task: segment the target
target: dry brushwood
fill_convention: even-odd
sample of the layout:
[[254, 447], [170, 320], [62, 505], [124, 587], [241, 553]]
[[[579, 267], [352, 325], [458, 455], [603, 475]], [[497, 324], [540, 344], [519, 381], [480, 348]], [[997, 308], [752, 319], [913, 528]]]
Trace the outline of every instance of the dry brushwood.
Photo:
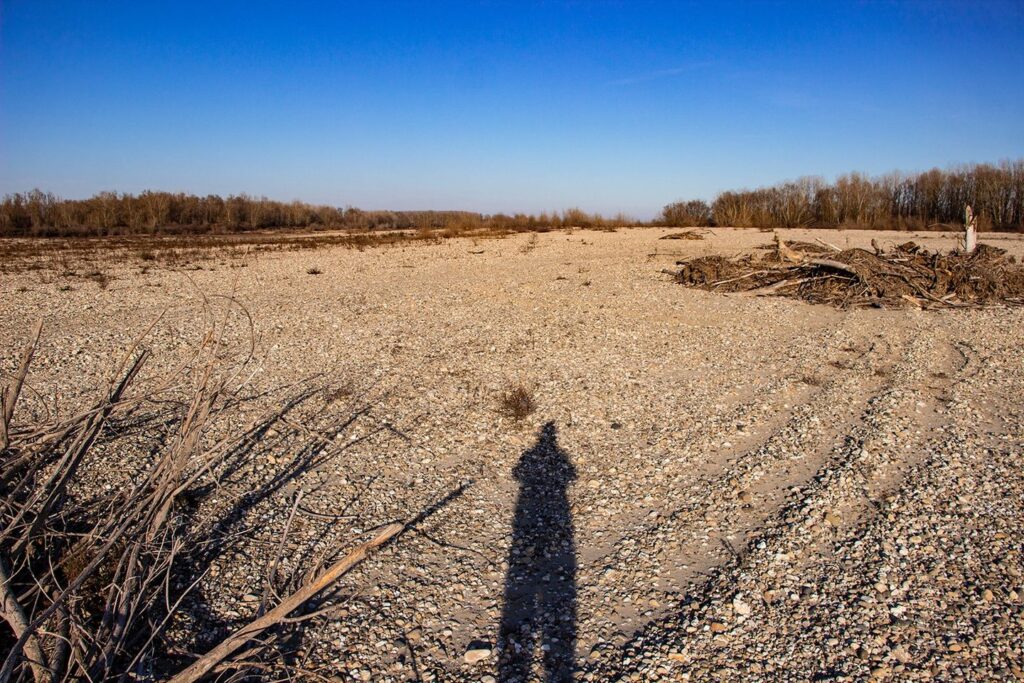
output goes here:
[[759, 295], [780, 295], [844, 308], [871, 307], [901, 308], [911, 306], [925, 309], [999, 305], [1019, 305], [1024, 303], [1024, 268], [1001, 249], [980, 244], [972, 254], [959, 251], [947, 253], [931, 252], [910, 241], [886, 252], [875, 246], [875, 252], [857, 248], [842, 250], [829, 244], [785, 243], [776, 236], [775, 243], [768, 246], [767, 254], [749, 254], [734, 258], [708, 256], [677, 262], [681, 268], [675, 274], [676, 281], [686, 286], [717, 292], [748, 292]]
[[[194, 679], [198, 670], [234, 671], [238, 676], [259, 669], [290, 678], [296, 670], [276, 657], [271, 645], [277, 635], [316, 615], [290, 616], [306, 601], [409, 525], [391, 525], [310, 582], [298, 578], [316, 568], [294, 566], [287, 581], [297, 589], [283, 590], [277, 606], [191, 664], [183, 661], [168, 632], [172, 624], [180, 622], [209, 563], [203, 559], [225, 539], [192, 516], [205, 490], [217, 490], [217, 479], [238, 466], [239, 445], [253, 439], [253, 430], [216, 439], [212, 434], [233, 422], [244, 371], [252, 356], [251, 346], [234, 361], [220, 332], [205, 334], [192, 361], [167, 377], [140, 379], [150, 354], [134, 346], [119, 372], [89, 408], [60, 419], [35, 407], [18, 410], [41, 331], [37, 325], [26, 344], [17, 372], [2, 392], [0, 423], [0, 587], [0, 682], [149, 679], [171, 678], [177, 670], [185, 681]], [[83, 485], [83, 472], [112, 469], [110, 457], [131, 470], [102, 492]], [[294, 470], [324, 462], [320, 444], [295, 457]], [[146, 419], [157, 427], [145, 447], [126, 435]], [[303, 396], [324, 393], [306, 389]]]
[[510, 385], [502, 394], [500, 398], [500, 408], [502, 413], [507, 417], [515, 421], [521, 421], [536, 410], [536, 404], [532, 392], [522, 384]]
[[[150, 354], [142, 350], [91, 408], [52, 424], [17, 426], [13, 419], [23, 383], [38, 340], [38, 325], [27, 346], [17, 378], [5, 392], [2, 431], [6, 436], [0, 456], [0, 550], [3, 557], [2, 576], [3, 617], [14, 636], [0, 635], [7, 651], [0, 672], [0, 681], [27, 678], [50, 681], [73, 679], [107, 680], [137, 669], [162, 626], [156, 616], [175, 560], [187, 543], [175, 505], [182, 494], [217, 457], [202, 446], [203, 435], [212, 413], [222, 405], [232, 373], [217, 372], [218, 339], [208, 334], [201, 349], [208, 360], [198, 369], [192, 395], [175, 421], [178, 429], [167, 437], [167, 447], [124, 484], [106, 495], [84, 497], [74, 490], [81, 471], [96, 457], [97, 444], [109, 438], [115, 420], [129, 421], [146, 397], [129, 395]], [[152, 636], [140, 642], [143, 633]]]
[[700, 233], [693, 230], [688, 230], [680, 232], [668, 234], [658, 239], [665, 240], [705, 240], [704, 236]]

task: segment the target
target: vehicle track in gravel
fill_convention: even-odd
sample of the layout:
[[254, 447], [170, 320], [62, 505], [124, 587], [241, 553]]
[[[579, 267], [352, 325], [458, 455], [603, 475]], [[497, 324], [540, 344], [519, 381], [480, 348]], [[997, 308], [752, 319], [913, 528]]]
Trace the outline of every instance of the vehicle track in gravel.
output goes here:
[[[669, 680], [742, 677], [748, 680], [837, 680], [910, 676], [929, 679], [947, 668], [942, 656], [963, 651], [955, 635], [939, 643], [896, 637], [907, 625], [904, 605], [874, 611], [874, 636], [859, 642], [841, 638], [856, 621], [842, 619], [830, 638], [815, 641], [806, 627], [831, 619], [822, 603], [830, 601], [840, 614], [878, 593], [897, 595], [882, 572], [853, 572], [842, 562], [844, 554], [873, 538], [882, 552], [906, 555], [906, 537], [893, 532], [893, 512], [928, 489], [950, 489], [949, 481], [936, 474], [946, 465], [941, 454], [964, 447], [963, 427], [949, 411], [961, 384], [977, 370], [979, 356], [969, 343], [932, 328], [927, 337], [912, 329], [904, 352], [888, 354], [895, 359], [885, 384], [870, 392], [859, 418], [844, 425], [842, 438], [808, 482], [789, 489], [788, 500], [761, 520], [767, 523], [730, 562], [721, 563], [691, 585], [691, 592], [679, 603], [682, 611], [648, 628], [626, 647], [623, 658], [589, 667], [589, 679]], [[795, 625], [784, 638], [750, 638], [751, 631], [771, 623]], [[1020, 505], [1011, 506], [1002, 523], [1019, 529]], [[995, 673], [1020, 675], [1020, 667], [996, 659]], [[842, 589], [821, 597], [815, 586], [838, 580]], [[794, 603], [803, 607], [800, 619], [784, 612]], [[897, 449], [885, 433], [900, 433]], [[1008, 568], [1011, 586], [1021, 572]], [[785, 490], [789, 482], [775, 482], [774, 491]], [[761, 449], [753, 457], [759, 463], [767, 462]], [[908, 537], [920, 549], [923, 535]], [[960, 640], [970, 640], [974, 626]], [[872, 557], [867, 566], [883, 563]], [[855, 629], [861, 638], [869, 629]]]

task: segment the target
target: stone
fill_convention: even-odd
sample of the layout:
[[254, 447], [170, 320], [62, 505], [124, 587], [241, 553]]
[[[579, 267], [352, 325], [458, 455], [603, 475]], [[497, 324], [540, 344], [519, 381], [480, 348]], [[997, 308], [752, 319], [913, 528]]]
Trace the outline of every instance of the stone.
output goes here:
[[475, 664], [489, 658], [491, 654], [491, 649], [489, 645], [478, 642], [471, 643], [464, 655], [464, 661], [468, 664]]

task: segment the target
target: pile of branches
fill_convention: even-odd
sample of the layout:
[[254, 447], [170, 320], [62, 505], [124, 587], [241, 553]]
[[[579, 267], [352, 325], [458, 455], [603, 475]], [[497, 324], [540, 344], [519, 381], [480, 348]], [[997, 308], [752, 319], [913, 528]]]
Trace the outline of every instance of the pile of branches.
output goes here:
[[[399, 522], [383, 526], [378, 535], [330, 562], [277, 579], [278, 558], [268, 570], [267, 598], [253, 619], [227, 635], [201, 656], [176, 649], [168, 631], [183, 618], [183, 607], [207, 571], [200, 558], [219, 539], [195, 519], [195, 500], [202, 490], [217, 490], [217, 474], [234, 468], [235, 441], [213, 436], [213, 423], [237, 403], [244, 360], [227, 367], [221, 337], [207, 333], [188, 368], [137, 386], [150, 354], [135, 344], [90, 407], [62, 418], [40, 409], [41, 400], [19, 408], [32, 393], [26, 381], [42, 328], [36, 325], [17, 367], [0, 392], [0, 681], [165, 680], [186, 683], [213, 675], [224, 681], [268, 674], [295, 676], [272, 659], [273, 635], [312, 616], [299, 609], [378, 547], [390, 541], [407, 527]], [[88, 486], [85, 480], [98, 477], [108, 485]], [[116, 453], [128, 454], [114, 463]]]
[[872, 241], [873, 249], [842, 249], [826, 243], [784, 242], [776, 236], [774, 244], [758, 253], [735, 257], [707, 256], [676, 262], [682, 268], [674, 273], [675, 280], [685, 286], [719, 292], [747, 292], [758, 295], [781, 295], [844, 308], [869, 307], [896, 308], [915, 307], [924, 309], [973, 307], [996, 305], [1018, 305], [1024, 303], [1024, 268], [1002, 249], [982, 244], [970, 253], [955, 251], [945, 253], [929, 251], [910, 241], [885, 251]]

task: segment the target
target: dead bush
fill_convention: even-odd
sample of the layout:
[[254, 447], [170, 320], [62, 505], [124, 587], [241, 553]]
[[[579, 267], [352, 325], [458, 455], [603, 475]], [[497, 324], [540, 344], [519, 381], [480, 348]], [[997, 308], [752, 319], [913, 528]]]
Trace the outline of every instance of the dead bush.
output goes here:
[[509, 386], [500, 396], [500, 409], [502, 414], [516, 421], [520, 421], [536, 411], [536, 404], [531, 391], [521, 383]]
[[[225, 504], [239, 516], [252, 505], [253, 489], [247, 485], [233, 491], [223, 486], [272, 425], [288, 424], [287, 413], [302, 402], [325, 394], [324, 390], [303, 388], [254, 423], [237, 415], [253, 344], [228, 344], [220, 331], [230, 325], [222, 321], [203, 334], [192, 363], [163, 376], [142, 378], [151, 354], [135, 343], [82, 410], [61, 414], [46, 410], [42, 397], [24, 389], [43, 325], [36, 325], [13, 377], [0, 391], [0, 681], [157, 680], [193, 683], [212, 673], [221, 680], [325, 678], [283, 657], [276, 644], [296, 636], [301, 624], [323, 617], [324, 608], [303, 613], [302, 608], [377, 547], [389, 542], [416, 521], [387, 524], [375, 536], [340, 556], [330, 547], [320, 559], [282, 563], [282, 556], [297, 526], [285, 520], [276, 555], [266, 567], [247, 567], [266, 576], [261, 608], [251, 620], [221, 631], [201, 628], [210, 615], [197, 595], [213, 558], [233, 555], [240, 536], [225, 516], [201, 517], [196, 513], [203, 504]], [[309, 442], [282, 455], [284, 471], [295, 474], [316, 469], [338, 453], [321, 434], [327, 423], [298, 427], [295, 434], [309, 434]], [[265, 496], [277, 490], [273, 479], [256, 485]], [[325, 413], [322, 403], [309, 407], [311, 417]], [[354, 406], [356, 417], [369, 408]]]

